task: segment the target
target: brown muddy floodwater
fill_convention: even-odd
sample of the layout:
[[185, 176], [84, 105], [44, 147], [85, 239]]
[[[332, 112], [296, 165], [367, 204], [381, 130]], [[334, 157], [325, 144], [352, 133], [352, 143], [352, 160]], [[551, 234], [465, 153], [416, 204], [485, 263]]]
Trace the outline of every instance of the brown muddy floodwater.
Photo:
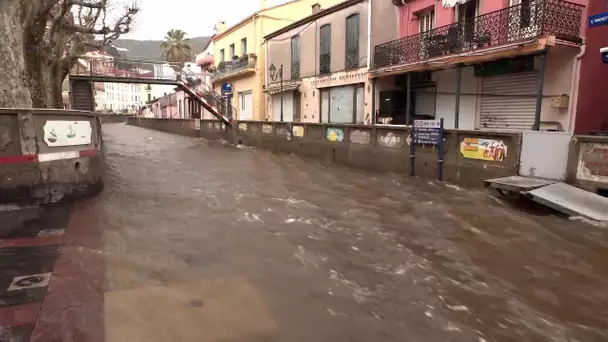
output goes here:
[[32, 336], [34, 340], [45, 341], [44, 332], [55, 330], [56, 341], [203, 341], [234, 342], [257, 341], [311, 342], [450, 341], [608, 341], [608, 228], [549, 213], [518, 209], [483, 192], [391, 174], [375, 174], [253, 148], [241, 148], [118, 124], [103, 125], [107, 149], [108, 177], [106, 189], [99, 198], [74, 205], [46, 296]]

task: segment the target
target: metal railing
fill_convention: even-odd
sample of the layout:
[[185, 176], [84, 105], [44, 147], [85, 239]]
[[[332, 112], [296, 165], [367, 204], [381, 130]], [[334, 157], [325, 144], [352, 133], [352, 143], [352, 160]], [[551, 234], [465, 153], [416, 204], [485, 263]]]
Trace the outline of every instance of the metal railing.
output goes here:
[[255, 64], [256, 60], [252, 58], [248, 58], [246, 59], [239, 59], [227, 62], [216, 68], [214, 72], [214, 78], [223, 77], [245, 70], [250, 69], [255, 69]]
[[199, 79], [191, 77], [182, 77], [181, 79], [185, 81], [188, 85], [199, 93], [204, 100], [208, 102], [211, 106], [216, 107], [220, 113], [231, 119], [235, 116], [236, 112], [236, 108], [231, 104], [230, 99], [217, 94], [212, 86], [204, 82]]
[[331, 70], [331, 55], [332, 54], [329, 53], [325, 54], [321, 54], [320, 56], [320, 60], [319, 73], [322, 74], [329, 74]]
[[359, 57], [359, 50], [360, 49], [357, 48], [353, 49], [347, 49], [346, 54], [346, 67], [347, 69], [351, 69], [358, 68], [360, 64]]
[[517, 5], [410, 36], [405, 37], [375, 46], [374, 51], [374, 68], [414, 63], [438, 57], [470, 51], [491, 46], [496, 46], [546, 35], [555, 35], [557, 38], [576, 42], [580, 42], [580, 29], [584, 6], [561, 0], [532, 0]]
[[175, 80], [182, 70], [180, 63], [173, 63], [162, 61], [133, 60], [98, 57], [81, 57], [78, 63], [71, 69], [69, 75], [74, 76], [107, 77], [120, 78], [160, 80]]
[[292, 61], [291, 66], [291, 78], [292, 80], [301, 78], [300, 77], [300, 61]]

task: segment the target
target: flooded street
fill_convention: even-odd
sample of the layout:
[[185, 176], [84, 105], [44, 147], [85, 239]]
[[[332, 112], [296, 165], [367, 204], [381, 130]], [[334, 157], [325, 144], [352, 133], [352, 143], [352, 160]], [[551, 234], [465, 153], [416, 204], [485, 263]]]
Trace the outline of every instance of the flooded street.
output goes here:
[[[225, 342], [282, 341], [294, 342], [383, 341], [608, 341], [608, 228], [544, 213], [516, 209], [486, 194], [485, 190], [470, 190], [398, 175], [370, 173], [253, 148], [241, 148], [118, 124], [103, 126], [108, 170], [105, 191], [97, 198], [68, 206], [3, 211], [0, 234], [1, 283], [0, 308], [6, 341], [133, 341], [210, 341]], [[16, 276], [51, 273], [49, 286], [6, 291]]]

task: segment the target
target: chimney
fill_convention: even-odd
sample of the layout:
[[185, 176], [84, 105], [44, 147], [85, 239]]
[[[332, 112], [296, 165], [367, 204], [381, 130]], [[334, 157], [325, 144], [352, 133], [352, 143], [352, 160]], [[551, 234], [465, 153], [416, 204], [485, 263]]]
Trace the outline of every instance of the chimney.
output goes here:
[[316, 14], [316, 13], [320, 12], [321, 8], [321, 5], [318, 3], [316, 3], [312, 5], [312, 14]]
[[216, 34], [220, 34], [226, 31], [226, 22], [224, 21], [218, 21], [214, 29]]

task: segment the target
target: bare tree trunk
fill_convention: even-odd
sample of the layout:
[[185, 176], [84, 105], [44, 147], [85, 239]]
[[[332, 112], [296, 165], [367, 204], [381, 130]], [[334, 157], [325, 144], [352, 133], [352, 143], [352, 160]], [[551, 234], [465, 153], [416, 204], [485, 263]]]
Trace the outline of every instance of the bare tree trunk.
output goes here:
[[28, 85], [29, 81], [25, 66], [24, 55], [25, 47], [24, 33], [26, 28], [23, 22], [27, 15], [26, 11], [28, 6], [29, 0], [1, 0], [0, 5], [0, 43], [0, 107], [32, 108], [32, 102], [31, 94]]

